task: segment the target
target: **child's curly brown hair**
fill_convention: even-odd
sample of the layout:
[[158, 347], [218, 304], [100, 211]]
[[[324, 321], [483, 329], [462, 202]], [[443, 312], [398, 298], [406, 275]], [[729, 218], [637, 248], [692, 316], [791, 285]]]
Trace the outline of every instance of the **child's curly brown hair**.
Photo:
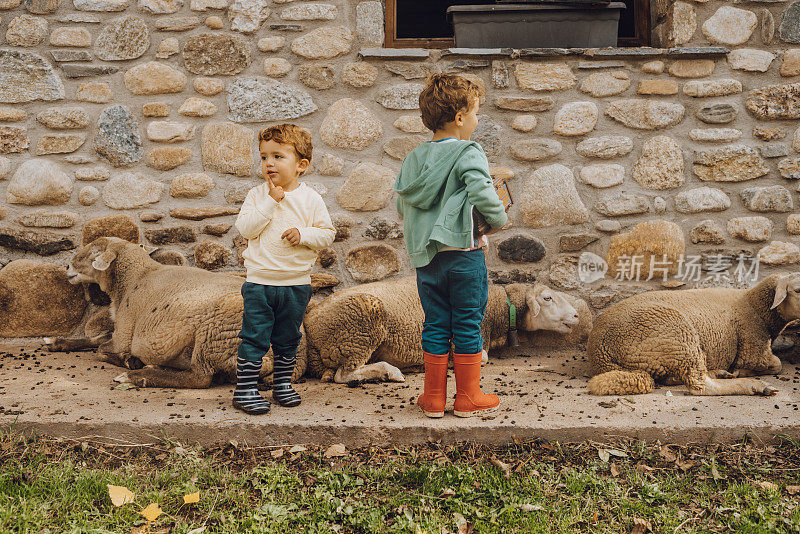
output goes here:
[[460, 111], [468, 110], [480, 100], [481, 93], [480, 86], [461, 76], [448, 74], [434, 74], [428, 78], [427, 85], [419, 95], [419, 104], [423, 123], [426, 127], [434, 132], [443, 128], [445, 124], [454, 120], [456, 115]]
[[268, 127], [259, 132], [259, 144], [263, 141], [274, 141], [281, 144], [291, 145], [300, 159], [305, 159], [311, 162], [313, 149], [311, 133], [306, 129], [290, 123], [286, 123]]

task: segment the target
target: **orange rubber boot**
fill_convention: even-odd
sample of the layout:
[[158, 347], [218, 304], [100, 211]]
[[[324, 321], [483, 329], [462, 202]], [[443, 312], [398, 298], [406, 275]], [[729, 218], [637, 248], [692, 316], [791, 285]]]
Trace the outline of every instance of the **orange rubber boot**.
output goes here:
[[453, 354], [454, 368], [457, 390], [454, 408], [454, 415], [461, 417], [469, 417], [492, 411], [499, 406], [499, 398], [495, 395], [482, 393], [479, 387], [482, 353], [472, 354]]
[[447, 371], [449, 354], [437, 355], [423, 352], [424, 356], [425, 377], [424, 380], [424, 392], [418, 399], [418, 404], [426, 416], [433, 418], [440, 418], [444, 416], [446, 400], [447, 378]]

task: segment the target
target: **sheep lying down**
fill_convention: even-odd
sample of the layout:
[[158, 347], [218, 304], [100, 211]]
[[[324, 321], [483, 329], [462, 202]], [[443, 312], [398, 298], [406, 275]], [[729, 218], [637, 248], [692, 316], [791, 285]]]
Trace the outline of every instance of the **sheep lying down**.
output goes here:
[[[98, 339], [107, 336], [99, 348], [100, 357], [111, 363], [125, 366], [134, 361], [140, 361], [145, 367], [127, 372], [129, 380], [140, 387], [208, 388], [214, 380], [235, 382], [238, 335], [242, 323], [243, 301], [240, 291], [244, 280], [241, 276], [210, 272], [199, 268], [161, 264], [152, 259], [148, 250], [118, 238], [102, 237], [79, 249], [70, 261], [67, 273], [71, 283], [97, 283], [111, 300], [105, 331], [98, 333]], [[298, 379], [305, 371], [304, 340], [301, 340], [293, 378]], [[266, 375], [272, 372], [272, 350], [265, 356], [261, 374]], [[69, 340], [55, 340], [49, 346], [54, 349], [68, 345]], [[108, 328], [114, 329], [108, 337]]]
[[[367, 381], [405, 381], [401, 370], [423, 365], [421, 339], [424, 317], [414, 276], [393, 280], [364, 284], [340, 291], [308, 309], [304, 322], [307, 341], [307, 371], [310, 376], [319, 378], [323, 381], [352, 384]], [[517, 328], [521, 331], [549, 330], [567, 334], [579, 321], [578, 313], [564, 294], [540, 284], [531, 285], [515, 284], [504, 286], [490, 284], [487, 308], [482, 327], [485, 359], [488, 350], [507, 346], [509, 326], [509, 298], [517, 312]]]
[[781, 360], [771, 352], [771, 343], [789, 322], [800, 318], [800, 272], [786, 275], [770, 275], [751, 289], [710, 288], [675, 291], [654, 291], [635, 295], [605, 310], [596, 320], [587, 342], [587, 353], [596, 375], [589, 382], [589, 392], [598, 395], [624, 395], [652, 392], [656, 380], [670, 385], [685, 384], [691, 393], [698, 395], [773, 395], [778, 391], [756, 379], [742, 377], [781, 373]]

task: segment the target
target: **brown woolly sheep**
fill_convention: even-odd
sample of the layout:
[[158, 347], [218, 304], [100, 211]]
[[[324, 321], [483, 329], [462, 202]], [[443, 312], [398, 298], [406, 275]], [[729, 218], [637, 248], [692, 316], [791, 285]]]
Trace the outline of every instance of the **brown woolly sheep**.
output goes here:
[[587, 342], [587, 353], [596, 375], [588, 382], [589, 391], [596, 395], [622, 395], [648, 393], [654, 389], [654, 379], [672, 385], [684, 383], [693, 395], [773, 395], [778, 391], [758, 380], [740, 377], [780, 373], [781, 361], [772, 353], [771, 343], [789, 322], [800, 318], [800, 272], [787, 275], [771, 275], [749, 289], [710, 288], [675, 291], [654, 291], [635, 295], [605, 310], [596, 320]]
[[[421, 341], [424, 313], [418, 296], [415, 277], [404, 277], [399, 279], [365, 284], [342, 290], [309, 308], [304, 323], [307, 340], [308, 374], [328, 382], [355, 384], [365, 381], [405, 381], [401, 369], [423, 365]], [[504, 286], [490, 284], [487, 308], [482, 327], [485, 358], [488, 350], [506, 346], [510, 322], [508, 300], [517, 307], [517, 326], [520, 331], [549, 330], [568, 334], [579, 321], [578, 313], [564, 294], [540, 284], [531, 285], [515, 284]]]
[[[111, 297], [110, 314], [113, 331], [110, 340], [98, 347], [102, 357], [111, 363], [123, 365], [135, 358], [147, 366], [127, 373], [130, 381], [138, 386], [182, 388], [205, 388], [210, 386], [214, 378], [235, 382], [238, 335], [242, 323], [243, 303], [240, 291], [244, 278], [235, 275], [211, 272], [195, 267], [163, 265], [153, 260], [144, 248], [118, 238], [102, 237], [80, 248], [71, 260], [67, 273], [72, 283], [96, 283]], [[293, 379], [301, 377], [305, 370], [305, 348], [302, 340]], [[271, 373], [272, 367], [271, 349], [264, 358], [261, 376]]]

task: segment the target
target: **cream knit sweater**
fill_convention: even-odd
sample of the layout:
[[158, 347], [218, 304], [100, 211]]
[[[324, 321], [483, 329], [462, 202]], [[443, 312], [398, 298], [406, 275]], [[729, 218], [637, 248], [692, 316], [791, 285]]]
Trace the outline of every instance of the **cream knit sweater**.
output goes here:
[[[283, 286], [309, 284], [311, 269], [317, 257], [317, 251], [330, 245], [334, 242], [335, 229], [323, 200], [319, 194], [303, 183], [296, 189], [285, 192], [285, 196], [279, 203], [269, 196], [269, 186], [267, 182], [249, 190], [235, 224], [240, 234], [248, 240], [248, 245], [243, 254], [247, 275], [246, 281], [264, 285]], [[296, 247], [280, 236], [293, 226], [300, 231], [300, 242]]]

